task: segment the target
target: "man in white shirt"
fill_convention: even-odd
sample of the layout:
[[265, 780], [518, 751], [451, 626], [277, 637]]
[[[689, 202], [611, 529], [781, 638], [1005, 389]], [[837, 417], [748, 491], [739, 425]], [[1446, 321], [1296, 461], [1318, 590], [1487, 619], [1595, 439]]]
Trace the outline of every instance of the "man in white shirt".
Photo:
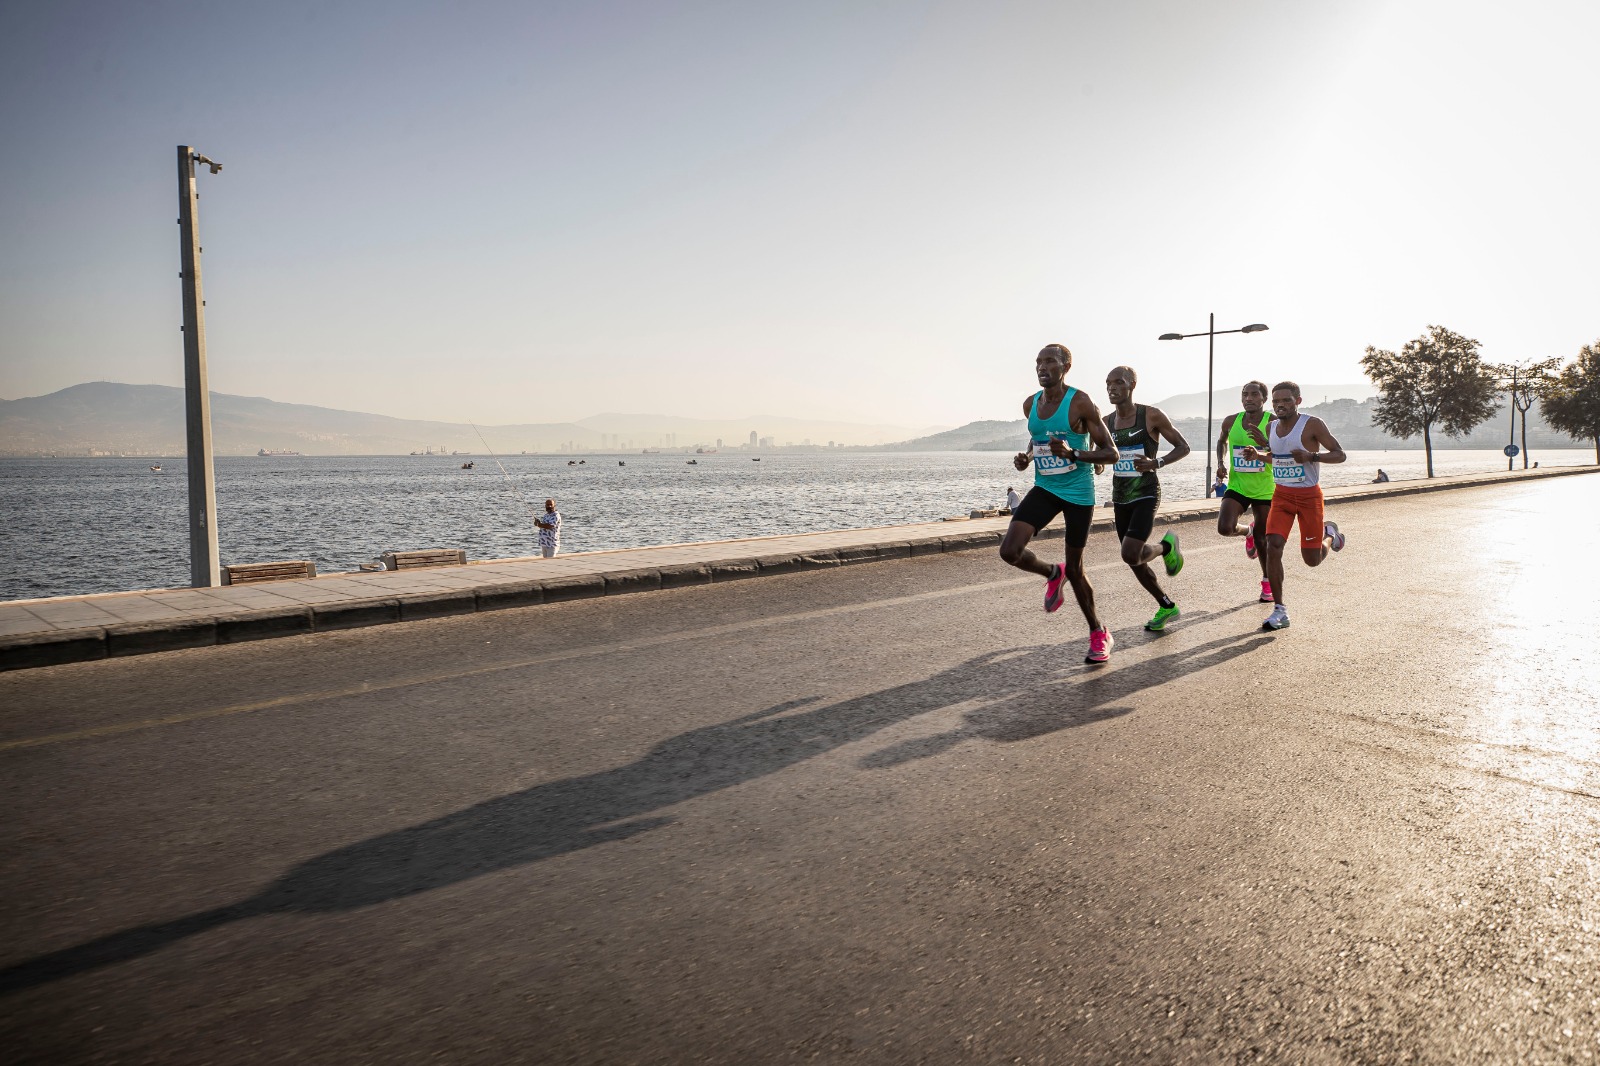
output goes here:
[[1021, 504], [1022, 500], [1021, 495], [1017, 493], [1014, 487], [1008, 487], [1005, 506], [1009, 510], [1013, 511]]
[[553, 558], [559, 549], [561, 522], [561, 516], [557, 510], [554, 499], [547, 499], [544, 503], [546, 513], [543, 518], [536, 518], [533, 523], [539, 528], [538, 536], [541, 553], [544, 558]]

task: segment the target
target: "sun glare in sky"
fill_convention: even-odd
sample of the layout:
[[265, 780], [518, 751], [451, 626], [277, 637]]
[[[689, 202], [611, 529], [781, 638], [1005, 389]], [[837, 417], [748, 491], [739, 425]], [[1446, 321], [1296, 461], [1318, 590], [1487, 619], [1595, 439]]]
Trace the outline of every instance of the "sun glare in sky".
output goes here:
[[91, 379], [182, 384], [174, 146], [189, 143], [226, 166], [200, 178], [211, 381], [215, 390], [394, 415], [487, 423], [564, 421], [611, 410], [716, 418], [764, 413], [925, 426], [1018, 416], [1040, 345], [1061, 340], [1077, 353], [1073, 380], [1094, 390], [1115, 363], [1135, 365], [1147, 401], [1205, 388], [1205, 341], [1161, 344], [1160, 333], [1268, 322], [1270, 332], [1218, 340], [1217, 384], [1253, 378], [1352, 383], [1366, 344], [1395, 348], [1436, 322], [1480, 340], [1493, 360], [1568, 357], [1600, 335], [1593, 42], [1600, 39], [1600, 6], [1589, 3], [828, 3], [356, 3], [8, 5], [0, 19], [0, 314], [1, 396], [37, 395]]

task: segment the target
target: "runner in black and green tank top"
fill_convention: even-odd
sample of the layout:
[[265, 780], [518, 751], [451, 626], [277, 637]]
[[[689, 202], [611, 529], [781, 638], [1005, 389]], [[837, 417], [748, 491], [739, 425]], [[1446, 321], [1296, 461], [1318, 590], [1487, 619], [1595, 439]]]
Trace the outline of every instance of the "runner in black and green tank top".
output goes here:
[[[1162, 558], [1168, 576], [1175, 576], [1184, 566], [1177, 536], [1169, 531], [1156, 546], [1148, 543], [1160, 498], [1159, 469], [1188, 455], [1191, 448], [1161, 410], [1132, 402], [1138, 376], [1130, 367], [1120, 366], [1109, 372], [1106, 383], [1108, 396], [1115, 408], [1104, 420], [1119, 454], [1111, 472], [1115, 523], [1124, 562], [1130, 566], [1142, 586], [1157, 600], [1158, 610], [1145, 629], [1158, 632], [1179, 613], [1176, 604], [1163, 591], [1149, 563]], [[1162, 438], [1173, 446], [1167, 456], [1156, 456]]]
[[[1267, 578], [1267, 557], [1258, 544], [1254, 532], [1265, 529], [1274, 488], [1272, 476], [1265, 463], [1251, 458], [1245, 449], [1266, 446], [1266, 435], [1273, 415], [1267, 410], [1268, 392], [1263, 382], [1251, 381], [1241, 388], [1242, 411], [1223, 418], [1216, 444], [1218, 469], [1227, 471], [1227, 487], [1220, 506], [1217, 528], [1219, 535], [1244, 537], [1246, 557], [1258, 560], [1261, 568], [1260, 602], [1272, 602], [1271, 586]], [[1252, 522], [1241, 529], [1239, 522], [1248, 510]]]

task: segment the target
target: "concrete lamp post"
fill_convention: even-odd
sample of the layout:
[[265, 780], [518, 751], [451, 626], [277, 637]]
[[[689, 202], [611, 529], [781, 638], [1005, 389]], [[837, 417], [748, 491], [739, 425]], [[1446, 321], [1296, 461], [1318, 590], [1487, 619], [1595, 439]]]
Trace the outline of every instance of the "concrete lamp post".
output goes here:
[[1186, 334], [1176, 333], [1165, 333], [1159, 336], [1160, 340], [1180, 340], [1204, 335], [1208, 337], [1208, 374], [1207, 397], [1206, 465], [1204, 474], [1203, 497], [1210, 498], [1212, 478], [1211, 458], [1216, 450], [1212, 438], [1214, 378], [1214, 339], [1216, 335], [1231, 333], [1251, 333], [1265, 331], [1270, 327], [1259, 322], [1235, 329], [1219, 331], [1215, 329], [1215, 315], [1211, 312], [1207, 331]]
[[188, 483], [191, 587], [213, 587], [221, 584], [216, 523], [214, 466], [204, 325], [204, 308], [197, 226], [196, 162], [208, 166], [212, 175], [220, 172], [222, 166], [184, 145], [177, 149], [183, 315], [187, 474]]

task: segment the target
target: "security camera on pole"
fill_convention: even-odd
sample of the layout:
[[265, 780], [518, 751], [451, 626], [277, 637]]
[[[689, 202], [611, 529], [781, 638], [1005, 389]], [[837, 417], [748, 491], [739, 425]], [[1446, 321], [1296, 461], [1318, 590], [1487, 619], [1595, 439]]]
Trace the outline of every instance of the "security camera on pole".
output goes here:
[[195, 186], [195, 162], [206, 164], [214, 175], [223, 167], [186, 146], [177, 147], [178, 164], [181, 247], [185, 383], [186, 441], [188, 481], [191, 586], [210, 587], [220, 585], [212, 438], [206, 358], [200, 259], [196, 222], [198, 196]]

